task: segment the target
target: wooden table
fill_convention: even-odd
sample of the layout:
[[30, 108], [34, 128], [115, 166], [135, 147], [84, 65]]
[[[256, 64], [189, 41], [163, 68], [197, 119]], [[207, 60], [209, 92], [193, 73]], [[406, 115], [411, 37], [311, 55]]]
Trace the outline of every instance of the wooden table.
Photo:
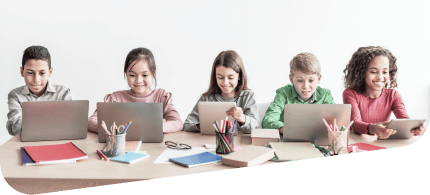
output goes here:
[[[142, 143], [140, 150], [147, 151], [150, 157], [134, 164], [124, 164], [116, 162], [106, 161], [101, 161], [95, 150], [104, 148], [105, 143], [98, 143], [97, 135], [92, 133], [88, 133], [88, 138], [80, 140], [71, 140], [39, 142], [21, 142], [18, 135], [8, 141], [0, 147], [0, 160], [1, 170], [5, 179], [11, 187], [20, 192], [28, 194], [42, 193], [96, 186], [150, 179], [183, 175], [228, 169], [234, 168], [233, 167], [225, 166], [220, 163], [191, 168], [184, 167], [170, 164], [157, 164], [153, 163], [166, 149], [165, 143]], [[71, 141], [88, 155], [90, 158], [74, 163], [53, 165], [35, 166], [22, 166], [20, 154], [20, 147], [25, 146], [29, 146], [66, 143]], [[177, 133], [165, 134], [164, 141], [171, 141], [189, 144], [194, 147], [202, 147], [205, 143], [214, 144], [215, 140], [214, 136], [202, 135], [200, 133], [178, 132]], [[361, 142], [368, 143], [389, 148], [408, 145], [416, 141], [420, 137], [414, 137], [408, 140], [376, 140], [376, 136], [358, 135], [351, 133], [350, 136], [349, 144]], [[247, 146], [251, 144], [251, 138], [249, 134], [239, 134], [239, 136], [235, 136], [235, 147]], [[133, 150], [138, 142], [130, 143], [126, 142], [126, 150]], [[270, 161], [266, 163], [274, 163]]]

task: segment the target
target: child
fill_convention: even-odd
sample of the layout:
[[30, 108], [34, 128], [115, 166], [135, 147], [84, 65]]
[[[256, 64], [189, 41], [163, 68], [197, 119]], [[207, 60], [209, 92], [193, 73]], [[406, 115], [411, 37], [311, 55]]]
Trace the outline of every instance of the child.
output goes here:
[[72, 100], [72, 95], [69, 88], [60, 85], [56, 85], [48, 82], [48, 78], [52, 75], [53, 69], [51, 66], [51, 58], [48, 49], [42, 46], [31, 46], [24, 51], [21, 70], [21, 75], [24, 79], [26, 85], [11, 90], [8, 96], [8, 106], [9, 108], [8, 119], [6, 127], [10, 135], [15, 135], [21, 132], [22, 122], [22, 102], [39, 101], [49, 101], [68, 100]]
[[[376, 135], [381, 139], [386, 139], [397, 131], [385, 128], [390, 118], [391, 112], [394, 112], [395, 116], [400, 119], [409, 117], [406, 111], [404, 103], [399, 93], [392, 88], [397, 87], [396, 77], [397, 71], [396, 57], [387, 49], [380, 47], [369, 46], [360, 48], [355, 52], [344, 70], [344, 83], [346, 88], [343, 93], [343, 103], [352, 105], [351, 116], [351, 120], [354, 120], [353, 129], [355, 133], [362, 134]], [[410, 131], [416, 135], [422, 135], [426, 129], [422, 126]]]
[[[143, 48], [136, 48], [129, 52], [126, 58], [124, 69], [124, 75], [126, 76], [128, 85], [131, 89], [129, 90], [117, 91], [111, 94], [107, 94], [104, 98], [104, 102], [148, 102], [163, 103], [163, 118], [165, 121], [163, 124], [163, 132], [165, 133], [181, 131], [183, 124], [179, 114], [173, 104], [172, 94], [163, 89], [150, 89], [154, 79], [156, 83], [156, 66], [153, 54], [149, 49]], [[91, 132], [98, 133], [97, 129], [98, 125], [97, 120], [97, 111], [95, 111], [93, 115], [88, 120], [88, 130]]]
[[293, 58], [290, 63], [290, 73], [289, 77], [292, 84], [289, 84], [276, 90], [276, 95], [273, 101], [268, 108], [262, 121], [263, 128], [268, 129], [279, 129], [280, 133], [283, 134], [284, 106], [286, 104], [334, 104], [333, 98], [331, 94], [330, 90], [322, 88], [318, 86], [322, 75], [320, 74], [321, 68], [319, 60], [315, 55], [308, 53], [300, 53]]
[[238, 130], [242, 131], [245, 133], [251, 133], [252, 128], [253, 129], [259, 128], [260, 124], [259, 123], [258, 111], [256, 105], [255, 96], [247, 86], [247, 75], [241, 58], [235, 51], [230, 50], [219, 53], [215, 60], [212, 67], [209, 89], [204, 93], [202, 95], [185, 121], [183, 130], [186, 131], [200, 132], [199, 114], [197, 104], [200, 102], [212, 101], [217, 102], [235, 102], [237, 107], [232, 108], [226, 112], [226, 115], [232, 117], [237, 120]]

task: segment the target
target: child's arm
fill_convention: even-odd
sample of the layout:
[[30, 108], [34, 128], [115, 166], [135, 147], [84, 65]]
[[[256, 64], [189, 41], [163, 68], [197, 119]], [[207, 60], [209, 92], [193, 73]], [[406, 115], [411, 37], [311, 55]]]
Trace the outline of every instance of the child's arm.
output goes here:
[[269, 106], [262, 121], [262, 128], [267, 129], [278, 129], [284, 126], [284, 123], [280, 120], [282, 112], [284, 111], [284, 106], [287, 100], [286, 95], [281, 92], [282, 91], [276, 90], [276, 95], [274, 99]]
[[358, 105], [358, 100], [353, 90], [349, 88], [348, 88], [344, 90], [343, 95], [343, 103], [346, 104], [351, 104], [351, 120], [355, 121], [354, 122], [352, 126], [354, 131], [355, 132], [359, 134], [368, 134], [368, 126], [371, 124], [363, 122], [361, 116], [360, 111]]
[[397, 119], [408, 119], [410, 118], [405, 108], [405, 105], [400, 94], [395, 90], [393, 90], [393, 97], [392, 110]]
[[[98, 124], [97, 113], [97, 109], [93, 114], [93, 115], [89, 117], [88, 122], [88, 131], [95, 133], [98, 133]], [[107, 94], [104, 98], [104, 102], [116, 102], [112, 94]]]
[[323, 104], [335, 104], [335, 103], [331, 94], [331, 91], [326, 89], [327, 93], [325, 95], [323, 102]]
[[245, 133], [251, 133], [251, 130], [254, 129], [260, 128], [260, 124], [259, 120], [258, 111], [256, 104], [255, 96], [254, 93], [252, 93], [244, 97], [246, 98], [245, 106], [243, 106], [242, 110], [245, 117], [245, 123], [239, 123], [238, 128]]
[[201, 96], [191, 112], [187, 117], [184, 123], [183, 128], [184, 131], [195, 132], [200, 132], [200, 128], [196, 125], [199, 125], [200, 124], [199, 120], [198, 103], [201, 101], [203, 101], [203, 96]]
[[7, 122], [6, 127], [10, 135], [14, 136], [15, 135], [21, 132], [22, 124], [22, 108], [18, 98], [15, 93], [11, 91], [8, 95], [8, 103], [9, 111], [7, 115], [8, 119]]
[[164, 107], [163, 113], [163, 117], [166, 121], [163, 125], [163, 132], [167, 133], [181, 131], [183, 126], [183, 123], [178, 112], [174, 106], [172, 102], [173, 102], [172, 98], [172, 94], [168, 92], [164, 97], [165, 99], [163, 102], [163, 109]]

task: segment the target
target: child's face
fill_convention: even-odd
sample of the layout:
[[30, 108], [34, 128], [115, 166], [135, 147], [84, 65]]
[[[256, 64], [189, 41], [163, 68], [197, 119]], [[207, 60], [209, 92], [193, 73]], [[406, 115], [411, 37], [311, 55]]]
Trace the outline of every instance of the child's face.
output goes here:
[[49, 68], [48, 62], [44, 60], [39, 60], [31, 59], [26, 62], [24, 66], [24, 70], [21, 66], [21, 76], [24, 77], [25, 82], [28, 87], [33, 94], [38, 97], [42, 96], [46, 89], [47, 85], [48, 79], [51, 75], [53, 70], [53, 67]]
[[226, 98], [229, 98], [234, 96], [235, 94], [235, 90], [234, 90], [238, 84], [239, 78], [239, 74], [234, 71], [233, 69], [224, 67], [225, 66], [218, 66], [216, 69], [216, 76], [217, 84], [221, 90], [222, 91], [221, 95]]
[[368, 66], [365, 77], [366, 85], [366, 91], [370, 90], [373, 91], [381, 91], [382, 89], [389, 80], [389, 59], [385, 56], [375, 56], [371, 61]]
[[150, 91], [150, 87], [152, 84], [153, 78], [154, 78], [150, 70], [146, 61], [144, 60], [140, 60], [136, 62], [132, 62], [128, 71], [127, 72], [127, 80], [128, 84], [131, 89], [132, 93], [136, 95], [142, 95], [146, 94]]
[[298, 94], [301, 100], [306, 101], [310, 99], [314, 93], [320, 81], [321, 77], [321, 75], [313, 74], [306, 74], [301, 71], [298, 70], [294, 72], [294, 78], [290, 73], [289, 77], [292, 84], [293, 82], [296, 91]]

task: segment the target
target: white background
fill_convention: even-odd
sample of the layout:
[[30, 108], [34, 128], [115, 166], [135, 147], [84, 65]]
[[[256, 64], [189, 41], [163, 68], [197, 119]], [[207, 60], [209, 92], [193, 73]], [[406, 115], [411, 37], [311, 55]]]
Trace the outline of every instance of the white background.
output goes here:
[[[361, 46], [379, 45], [389, 49], [398, 59], [398, 90], [402, 96], [411, 118], [428, 118], [430, 114], [429, 46], [430, 40], [430, 3], [422, 2], [362, 1], [358, 2], [328, 1], [281, 2], [273, 1], [218, 1], [214, 2], [192, 1], [96, 1], [92, 2], [76, 1], [66, 3], [51, 1], [24, 2], [20, 1], [6, 2], [0, 2], [0, 63], [2, 70], [0, 95], [4, 103], [0, 105], [0, 124], [7, 124], [7, 95], [9, 91], [25, 84], [19, 72], [23, 51], [30, 45], [42, 45], [48, 48], [51, 54], [54, 71], [50, 81], [71, 88], [75, 100], [85, 99], [90, 101], [90, 115], [95, 110], [97, 102], [101, 102], [106, 94], [129, 88], [123, 76], [124, 61], [128, 52], [137, 47], [147, 47], [154, 53], [157, 66], [158, 87], [172, 92], [175, 105], [184, 121], [201, 94], [207, 90], [212, 63], [219, 52], [226, 50], [236, 50], [243, 59], [248, 76], [249, 87], [255, 92], [258, 103], [273, 101], [276, 89], [288, 84], [289, 62], [293, 56], [301, 52], [311, 52], [320, 59], [322, 66], [322, 79], [320, 86], [331, 90], [336, 103], [342, 103], [343, 81], [343, 70], [354, 52]], [[340, 194], [346, 192], [357, 194], [369, 192], [417, 192], [425, 189], [430, 171], [427, 163], [430, 155], [427, 149], [430, 137], [424, 136], [419, 142], [407, 147], [361, 154], [272, 165], [137, 182], [64, 192], [59, 194], [92, 193], [102, 192], [109, 194], [142, 191], [187, 194], [198, 194], [206, 189], [208, 194], [234, 192], [256, 193], [297, 192], [331, 193]], [[5, 128], [0, 134], [0, 145], [11, 138]], [[6, 182], [1, 181], [2, 191], [15, 192]]]

